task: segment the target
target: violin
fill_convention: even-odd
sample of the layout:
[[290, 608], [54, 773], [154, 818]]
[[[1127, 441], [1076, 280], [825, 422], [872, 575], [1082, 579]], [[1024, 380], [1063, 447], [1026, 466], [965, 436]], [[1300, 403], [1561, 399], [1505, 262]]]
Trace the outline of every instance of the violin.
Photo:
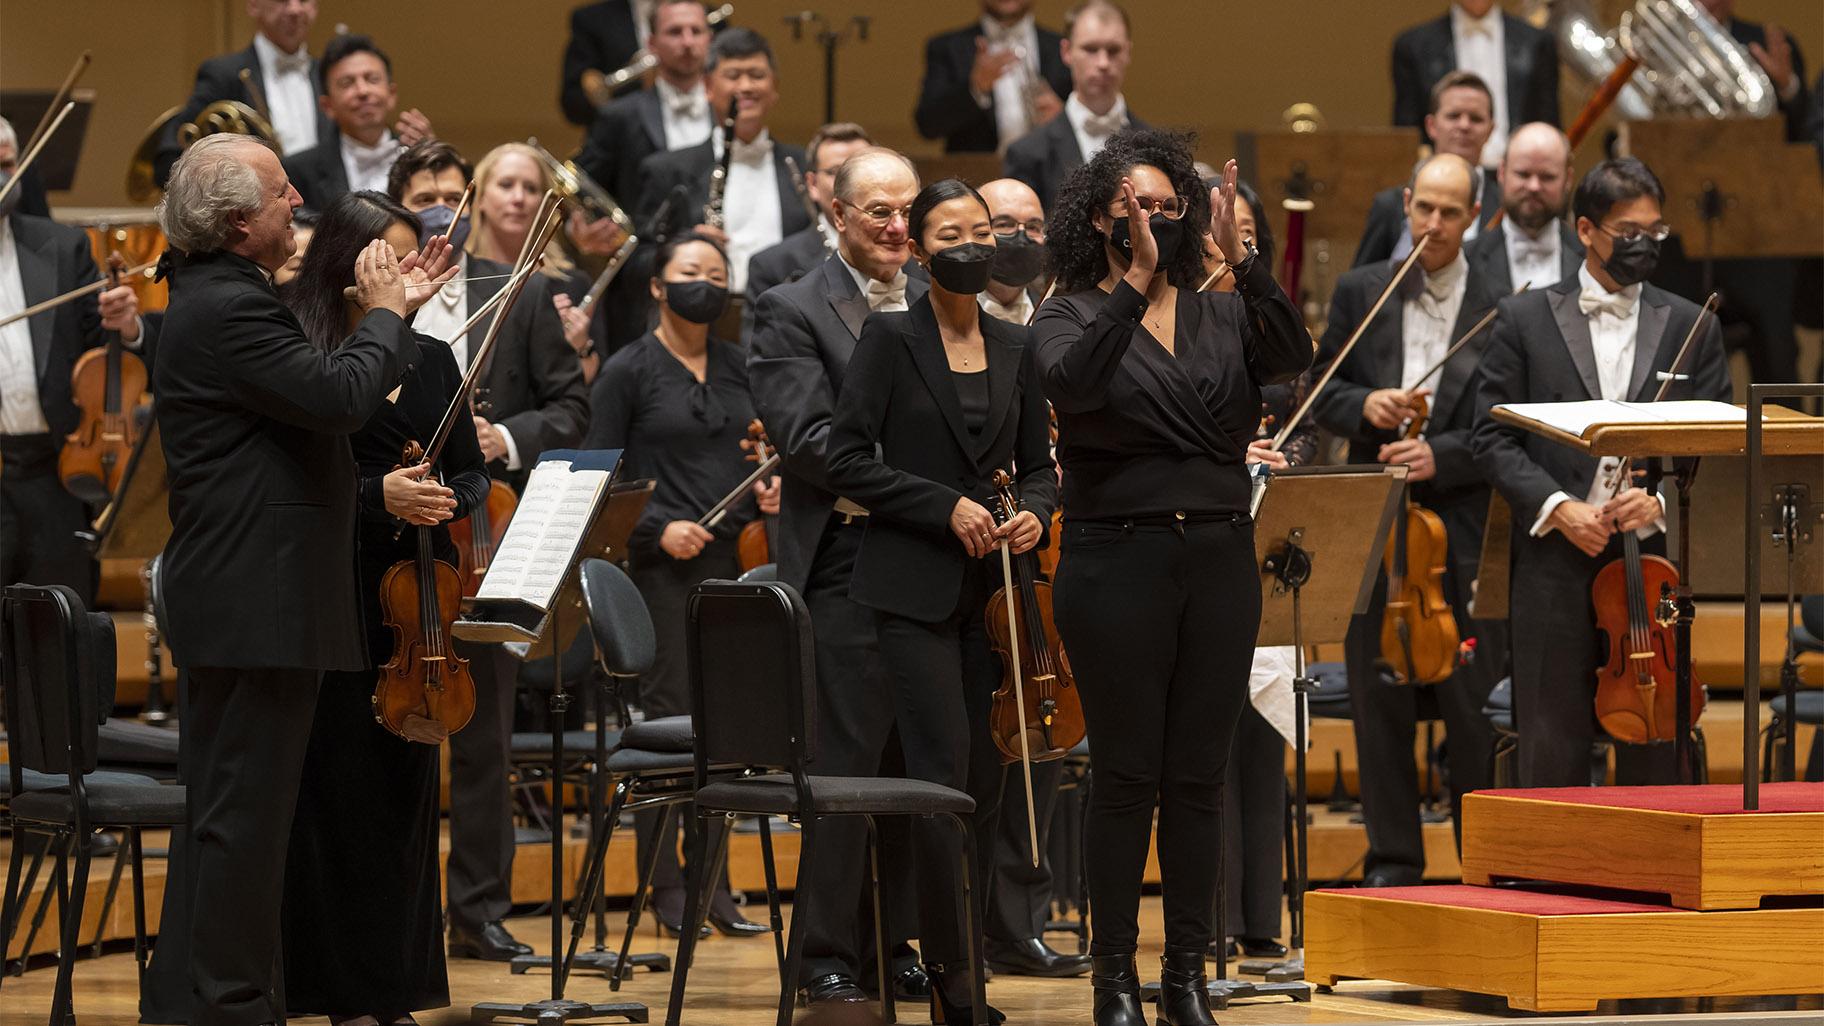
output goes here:
[[[1380, 635], [1381, 658], [1405, 684], [1436, 684], [1448, 679], [1458, 664], [1461, 645], [1459, 629], [1443, 588], [1448, 555], [1448, 542], [1444, 525], [1436, 513], [1414, 502], [1409, 486], [1383, 560], [1387, 576], [1387, 599]], [[1419, 437], [1429, 411], [1421, 396], [1403, 433], [1405, 440]]]
[[[745, 572], [770, 561], [770, 536], [776, 525], [778, 514], [767, 514], [745, 524], [737, 539], [738, 558], [741, 569]], [[764, 464], [774, 456], [768, 452], [770, 444], [762, 423], [757, 419], [750, 421], [747, 441], [748, 459]]]
[[[465, 727], [475, 711], [476, 695], [467, 660], [454, 654], [449, 628], [458, 614], [463, 592], [463, 580], [457, 569], [433, 555], [431, 527], [417, 526], [417, 557], [395, 563], [382, 577], [380, 597], [384, 622], [394, 633], [393, 655], [380, 670], [371, 702], [377, 722], [408, 741], [436, 744]], [[402, 466], [417, 466], [426, 456], [417, 442], [408, 442], [402, 456]]]
[[[476, 594], [517, 507], [518, 497], [511, 487], [501, 480], [491, 480], [486, 501], [463, 518], [452, 521], [447, 527], [459, 553], [458, 568], [462, 584], [461, 593], [466, 598]], [[491, 413], [491, 404], [486, 397], [486, 389], [478, 389], [472, 406], [477, 416], [488, 417]]]
[[[1051, 583], [1039, 578], [1036, 551], [1011, 556], [1011, 585], [1000, 588], [989, 599], [985, 615], [991, 644], [1003, 660], [1003, 685], [994, 693], [991, 710], [991, 734], [1004, 763], [1018, 762], [1029, 756], [1031, 761], [1048, 761], [1064, 757], [1085, 736], [1086, 726], [1068, 657], [1059, 639], [1053, 621]], [[996, 520], [1002, 524], [1008, 522], [1020, 511], [1009, 474], [999, 469], [993, 477], [997, 495]]]
[[[59, 458], [59, 476], [66, 490], [90, 503], [102, 503], [115, 493], [142, 430], [135, 413], [143, 403], [149, 379], [142, 359], [126, 350], [118, 332], [109, 332], [105, 346], [83, 353], [74, 366], [71, 379], [72, 399], [82, 412], [76, 430], [67, 436]], [[108, 289], [120, 286], [125, 273], [125, 261], [118, 252], [108, 254]]]

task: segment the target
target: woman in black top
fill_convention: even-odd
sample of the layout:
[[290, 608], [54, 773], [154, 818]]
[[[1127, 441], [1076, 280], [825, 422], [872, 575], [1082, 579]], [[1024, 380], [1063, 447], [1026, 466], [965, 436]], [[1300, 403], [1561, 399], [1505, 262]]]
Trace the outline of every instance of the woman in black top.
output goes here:
[[[640, 680], [639, 705], [648, 718], [690, 714], [686, 656], [685, 607], [692, 588], [705, 579], [733, 579], [741, 573], [736, 542], [742, 528], [759, 514], [756, 499], [777, 503], [770, 482], [761, 482], [752, 498], [741, 498], [710, 528], [696, 522], [753, 471], [741, 446], [754, 415], [744, 357], [739, 345], [709, 336], [709, 327], [727, 305], [728, 262], [721, 248], [705, 236], [684, 232], [660, 246], [650, 290], [659, 310], [659, 325], [607, 360], [592, 390], [592, 417], [585, 448], [623, 449], [625, 473], [658, 482], [628, 542], [632, 576], [652, 613], [657, 644], [653, 666]], [[675, 934], [681, 927], [685, 894], [676, 856], [660, 857], [652, 884], [654, 915]], [[711, 900], [708, 916], [726, 934], [764, 933], [766, 928], [742, 918], [723, 879]], [[675, 828], [658, 837], [658, 814], [648, 812], [636, 820], [642, 853], [657, 841], [667, 854], [676, 850]]]
[[[850, 596], [876, 610], [881, 661], [891, 678], [897, 726], [909, 776], [967, 790], [976, 800], [975, 822], [993, 825], [1000, 792], [1000, 759], [988, 731], [989, 711], [1001, 674], [985, 631], [986, 600], [1001, 583], [998, 546], [1023, 554], [1039, 544], [1055, 501], [1055, 469], [1049, 450], [1049, 417], [1034, 371], [1026, 329], [982, 315], [975, 296], [986, 288], [995, 242], [986, 204], [975, 190], [954, 178], [930, 184], [915, 199], [907, 217], [913, 257], [931, 273], [930, 293], [906, 311], [869, 316], [846, 372], [831, 429], [829, 471], [832, 488], [870, 510], [853, 573]], [[956, 896], [962, 839], [946, 819], [914, 820], [922, 952], [933, 983], [934, 1021], [977, 1022]], [[1024, 510], [1002, 525], [992, 516], [994, 471], [1011, 470]], [[970, 872], [977, 913], [984, 896], [993, 831], [978, 832]], [[978, 913], [967, 929], [976, 952], [982, 944]], [[1001, 1022], [1000, 1013], [988, 1008], [987, 1022]]]
[[[377, 724], [371, 704], [378, 673], [371, 668], [357, 672], [328, 672], [321, 682], [286, 864], [284, 919], [285, 997], [290, 1014], [326, 1014], [335, 1022], [375, 1026], [410, 1020], [410, 1011], [448, 1006], [439, 883], [439, 747], [406, 741]], [[456, 565], [456, 549], [444, 524], [484, 501], [490, 484], [470, 416], [459, 416], [433, 473], [399, 464], [407, 440], [428, 444], [460, 386], [462, 375], [446, 342], [419, 334], [417, 364], [393, 396], [350, 439], [359, 470], [358, 582], [370, 659], [374, 668], [389, 660], [395, 643], [381, 616], [380, 579], [398, 561], [416, 559], [419, 530], [429, 531], [436, 558]], [[299, 273], [281, 293], [309, 337], [328, 349], [339, 344], [362, 313], [342, 292], [353, 283], [355, 255], [378, 239], [402, 253], [418, 248], [419, 219], [378, 192], [356, 192], [339, 198], [324, 211]]]
[[[1266, 263], [1244, 246], [1234, 220], [1235, 164], [1228, 163], [1220, 189], [1204, 194], [1185, 137], [1140, 129], [1119, 133], [1066, 180], [1051, 216], [1047, 243], [1063, 294], [1042, 306], [1033, 329], [1036, 362], [1059, 421], [1065, 521], [1054, 599], [1057, 624], [1081, 690], [1096, 773], [1089, 823], [1089, 885], [1094, 915], [1095, 1022], [1100, 1026], [1143, 1024], [1133, 958], [1138, 941], [1137, 908], [1156, 799], [1166, 934], [1159, 1013], [1166, 1024], [1211, 1023], [1202, 962], [1212, 936], [1217, 802], [1237, 718], [1248, 697], [1248, 675], [1260, 611], [1245, 458], [1259, 420], [1262, 385], [1291, 379], [1311, 363], [1312, 343], [1292, 302], [1274, 283]], [[1222, 256], [1234, 265], [1237, 294], [1194, 291], [1204, 278], [1198, 237], [1207, 220]]]

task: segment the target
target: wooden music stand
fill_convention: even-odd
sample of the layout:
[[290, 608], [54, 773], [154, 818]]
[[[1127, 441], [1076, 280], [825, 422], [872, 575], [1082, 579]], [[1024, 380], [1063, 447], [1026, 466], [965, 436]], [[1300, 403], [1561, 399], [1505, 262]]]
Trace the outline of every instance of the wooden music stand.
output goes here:
[[1818, 153], [1810, 143], [1787, 143], [1782, 117], [1762, 119], [1677, 119], [1625, 123], [1620, 127], [1619, 151], [1645, 161], [1659, 175], [1666, 192], [1665, 219], [1680, 231], [1684, 252], [1695, 261], [1745, 257], [1812, 256], [1824, 251], [1824, 188], [1818, 188]]

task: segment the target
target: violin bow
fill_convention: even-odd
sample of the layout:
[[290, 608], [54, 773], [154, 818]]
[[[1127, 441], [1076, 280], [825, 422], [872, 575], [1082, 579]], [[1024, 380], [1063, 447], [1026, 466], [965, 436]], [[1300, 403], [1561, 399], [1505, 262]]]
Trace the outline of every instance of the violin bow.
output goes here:
[[[1498, 312], [1498, 306], [1490, 308], [1470, 329], [1449, 348], [1445, 354], [1422, 375], [1412, 387], [1416, 389], [1422, 386], [1442, 370], [1446, 363], [1494, 320]], [[1529, 290], [1531, 285], [1530, 280], [1521, 285], [1511, 296], [1517, 296]]]
[[697, 525], [712, 530], [724, 517], [728, 509], [744, 495], [748, 489], [775, 469], [781, 461], [780, 456], [775, 452], [766, 456], [756, 469], [696, 521]]
[[1025, 325], [1029, 328], [1035, 320], [1040, 308], [1054, 293], [1058, 282], [1058, 278], [1054, 275], [1041, 297], [1038, 303], [1034, 304], [1033, 310]]
[[[1681, 368], [1695, 341], [1720, 302], [1720, 293], [1713, 291], [1705, 301], [1667, 371], [1661, 373], [1661, 383], [1653, 401], [1659, 402], [1664, 400], [1673, 383], [1681, 378]], [[1631, 476], [1632, 457], [1619, 461], [1607, 484], [1612, 496], [1620, 494], [1623, 485]]]
[[0, 204], [16, 188], [24, 174], [54, 133], [76, 106], [75, 101], [68, 101], [56, 114], [54, 118], [17, 162], [6, 184], [0, 187]]
[[[0, 328], [88, 295], [113, 287], [109, 277], [104, 277], [71, 291], [48, 299], [6, 316], [0, 319]], [[137, 275], [149, 275], [157, 263], [156, 258], [121, 272], [122, 282]]]
[[[1029, 851], [1033, 867], [1038, 869], [1040, 862], [1037, 833], [1030, 742], [1024, 706], [1023, 679], [1019, 649], [1019, 631], [1015, 609], [1017, 593], [1012, 572], [1010, 539], [1003, 538], [999, 545], [1008, 622], [1008, 651], [1014, 686], [1014, 696], [1020, 736], [1020, 746], [1029, 833]], [[1004, 471], [997, 471], [997, 483], [1006, 523], [1011, 523], [1018, 510], [1013, 496], [1011, 476]]]

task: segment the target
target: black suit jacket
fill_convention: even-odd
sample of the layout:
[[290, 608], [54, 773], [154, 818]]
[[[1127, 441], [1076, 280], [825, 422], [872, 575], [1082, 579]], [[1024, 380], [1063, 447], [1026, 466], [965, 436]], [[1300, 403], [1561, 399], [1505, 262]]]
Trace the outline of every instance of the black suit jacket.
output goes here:
[[[1409, 235], [1403, 203], [1404, 184], [1379, 191], [1373, 199], [1358, 248], [1351, 266], [1356, 268], [1388, 259], [1395, 251], [1400, 239]], [[1481, 207], [1477, 222], [1484, 230], [1501, 208], [1502, 191], [1494, 170], [1479, 169], [1482, 176]]]
[[161, 436], [170, 487], [171, 537], [164, 552], [164, 579], [171, 624], [167, 632], [177, 663], [186, 667], [359, 669], [366, 665], [355, 550], [357, 471], [347, 436], [358, 430], [417, 360], [417, 342], [405, 321], [388, 311], [371, 312], [335, 352], [325, 352], [310, 342], [257, 265], [236, 255], [217, 253], [181, 259], [173, 272], [163, 351], [153, 369]]
[[[254, 46], [250, 44], [242, 50], [209, 58], [198, 67], [192, 93], [178, 117], [172, 120], [161, 134], [154, 160], [154, 173], [157, 183], [162, 187], [168, 179], [171, 167], [181, 155], [183, 148], [178, 138], [178, 127], [190, 121], [210, 103], [220, 100], [236, 100], [259, 108], [239, 77], [241, 70], [249, 71], [263, 98], [266, 92], [262, 69]], [[337, 134], [334, 124], [320, 109], [317, 114], [317, 138], [319, 143]], [[317, 63], [313, 57], [309, 73], [312, 81], [316, 81]]]
[[[1504, 224], [1485, 230], [1465, 246], [1465, 252], [1472, 268], [1498, 298], [1512, 293], [1522, 283], [1515, 281], [1509, 264], [1505, 241], [1506, 228]], [[1559, 267], [1561, 280], [1575, 278], [1584, 258], [1584, 248], [1564, 216], [1558, 222], [1560, 253]], [[1550, 282], [1532, 282], [1531, 290], [1539, 290], [1556, 283]]]
[[299, 192], [305, 208], [320, 214], [335, 200], [351, 191], [346, 169], [343, 163], [339, 131], [332, 126], [327, 136], [319, 135], [319, 145], [284, 158], [282, 164], [293, 185]]
[[[827, 467], [831, 424], [847, 367], [870, 312], [866, 301], [840, 256], [833, 255], [797, 282], [778, 286], [759, 297], [755, 330], [749, 345], [749, 383], [755, 407], [783, 461], [785, 483], [773, 553], [781, 580], [802, 591], [837, 494], [830, 483]], [[908, 275], [907, 303], [915, 303], [929, 291], [927, 282]]]
[[860, 604], [926, 622], [940, 621], [956, 611], [968, 554], [948, 526], [957, 499], [965, 496], [995, 510], [992, 477], [996, 470], [1012, 470], [1023, 506], [1048, 525], [1056, 500], [1057, 476], [1050, 450], [1048, 407], [1034, 370], [1027, 329], [985, 316], [980, 317], [988, 373], [989, 412], [979, 437], [969, 432], [928, 295], [904, 312], [870, 314], [845, 376], [829, 438], [829, 478], [838, 492], [871, 510], [849, 591]]
[[[1008, 147], [1003, 160], [1004, 175], [1024, 182], [1037, 193], [1045, 210], [1052, 211], [1057, 192], [1067, 174], [1085, 162], [1067, 114], [1061, 112]], [[1146, 128], [1151, 127], [1129, 111], [1128, 128]]]
[[[1554, 36], [1504, 12], [1502, 20], [1507, 79], [1509, 129], [1534, 121], [1559, 125], [1559, 63]], [[1391, 57], [1395, 96], [1392, 122], [1396, 125], [1421, 127], [1430, 104], [1430, 93], [1436, 82], [1458, 66], [1449, 14], [1406, 30], [1395, 41]]]
[[[563, 329], [552, 302], [551, 284], [541, 274], [533, 274], [508, 314], [481, 380], [490, 408], [486, 418], [504, 427], [513, 437], [522, 465], [517, 471], [507, 471], [504, 460], [490, 464], [490, 472], [521, 489], [541, 450], [572, 447], [580, 442], [589, 420], [589, 395], [578, 360], [563, 336]], [[471, 315], [504, 287], [510, 266], [470, 255], [466, 297]], [[492, 317], [470, 333], [467, 349], [472, 356], [492, 323]]]
[[[976, 58], [976, 40], [984, 35], [979, 21], [969, 26], [931, 37], [926, 44], [924, 75], [914, 119], [921, 136], [928, 139], [944, 138], [946, 152], [994, 152], [1000, 147], [994, 99], [985, 110], [977, 104], [970, 88], [970, 75]], [[1040, 75], [1060, 98], [1068, 97], [1073, 82], [1061, 55], [1062, 36], [1055, 32], [1035, 25]]]
[[748, 265], [743, 316], [743, 339], [751, 337], [756, 307], [760, 296], [776, 286], [795, 281], [829, 257], [833, 251], [826, 248], [823, 232], [815, 224], [787, 236], [780, 242], [752, 256]]
[[[570, 37], [564, 54], [560, 87], [560, 105], [567, 120], [581, 126], [588, 126], [598, 113], [581, 86], [581, 75], [591, 68], [610, 74], [627, 63], [640, 48], [631, 0], [603, 0], [574, 8], [570, 16]], [[641, 81], [636, 78], [616, 92], [621, 95], [641, 89]]]
[[[716, 164], [712, 140], [696, 146], [653, 154], [639, 163], [638, 174], [641, 185], [635, 211], [635, 220], [642, 238], [656, 238], [660, 227], [653, 222], [666, 198], [681, 185], [685, 199], [681, 206], [674, 206], [667, 216], [669, 234], [700, 223], [709, 195], [710, 176]], [[782, 143], [774, 139], [772, 153], [781, 210], [782, 240], [811, 225], [785, 160], [789, 156], [802, 172], [806, 165], [805, 154], [801, 148]]]
[[[1800, 86], [1791, 100], [1779, 99], [1777, 82], [1774, 86], [1781, 113], [1785, 120], [1788, 140], [1792, 142], [1812, 141], [1807, 131], [1812, 115], [1812, 100], [1806, 77], [1806, 66], [1797, 39], [1788, 32], [1792, 52], [1793, 72]], [[1726, 27], [1731, 36], [1746, 49], [1751, 44], [1766, 47], [1766, 33], [1763, 24], [1732, 18]]]
[[662, 114], [656, 89], [647, 89], [618, 97], [599, 113], [590, 124], [581, 150], [576, 158], [578, 165], [624, 205], [637, 199], [640, 193], [639, 165], [649, 156], [667, 150]]

